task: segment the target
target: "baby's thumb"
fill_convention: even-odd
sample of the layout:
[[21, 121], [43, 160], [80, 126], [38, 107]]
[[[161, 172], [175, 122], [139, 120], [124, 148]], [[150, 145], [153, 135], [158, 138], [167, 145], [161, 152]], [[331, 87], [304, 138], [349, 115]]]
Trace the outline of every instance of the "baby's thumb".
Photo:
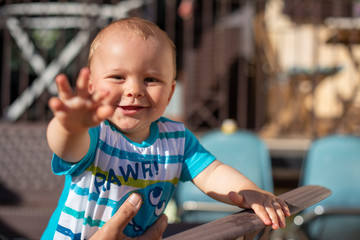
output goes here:
[[234, 203], [234, 205], [238, 206], [242, 208], [248, 208], [248, 207], [245, 202], [245, 200], [243, 194], [234, 192], [235, 191], [232, 191], [228, 193], [228, 196], [230, 200]]

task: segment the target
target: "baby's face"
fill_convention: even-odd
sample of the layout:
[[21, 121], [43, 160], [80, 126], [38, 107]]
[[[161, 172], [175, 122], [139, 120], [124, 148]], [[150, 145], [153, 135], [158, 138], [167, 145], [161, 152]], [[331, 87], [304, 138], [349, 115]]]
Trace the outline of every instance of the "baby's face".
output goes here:
[[133, 141], [140, 142], [146, 139], [149, 135], [151, 123], [161, 117], [165, 110], [170, 100], [175, 89], [173, 57], [170, 48], [165, 42], [150, 38], [146, 40], [124, 33], [118, 32], [107, 33], [101, 41], [92, 58], [90, 66], [90, 84], [89, 88], [91, 92], [103, 89], [109, 92], [108, 98], [104, 100], [115, 108], [115, 113], [108, 119], [120, 130]]

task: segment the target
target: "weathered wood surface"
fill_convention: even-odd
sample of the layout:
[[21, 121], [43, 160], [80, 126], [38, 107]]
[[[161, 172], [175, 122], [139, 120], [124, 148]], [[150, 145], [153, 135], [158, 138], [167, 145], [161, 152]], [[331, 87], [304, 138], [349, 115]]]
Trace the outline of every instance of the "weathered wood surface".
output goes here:
[[[259, 239], [266, 239], [270, 232], [270, 226], [266, 227], [257, 215], [251, 210], [243, 210], [243, 211], [199, 226], [166, 238], [164, 240], [181, 240], [185, 239], [204, 240], [214, 240], [237, 239], [243, 237], [242, 239], [252, 239], [259, 234], [263, 236]], [[282, 199], [288, 204], [292, 215], [297, 213], [315, 204], [328, 197], [332, 193], [329, 189], [319, 186], [303, 186], [285, 193], [279, 196]]]

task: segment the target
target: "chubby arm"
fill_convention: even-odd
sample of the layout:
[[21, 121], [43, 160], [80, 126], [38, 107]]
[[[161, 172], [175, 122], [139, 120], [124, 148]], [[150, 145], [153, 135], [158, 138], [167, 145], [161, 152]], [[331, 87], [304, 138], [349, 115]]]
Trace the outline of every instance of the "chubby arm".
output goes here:
[[69, 162], [77, 162], [81, 160], [87, 153], [90, 146], [90, 137], [87, 131], [81, 132], [76, 132], [74, 133], [67, 130], [61, 123], [58, 118], [54, 117], [50, 122], [47, 129], [47, 140], [50, 148], [56, 155], [65, 160]]
[[227, 165], [223, 164], [219, 161], [215, 160], [197, 176], [193, 180], [194, 184], [198, 186], [202, 191], [211, 197], [219, 201], [230, 204], [235, 204], [228, 198], [228, 193], [232, 191], [239, 192], [245, 189], [260, 190], [256, 185], [245, 176], [235, 169]]
[[192, 181], [205, 193], [216, 200], [226, 203], [236, 205], [242, 208], [252, 208], [267, 226], [271, 224], [274, 229], [281, 227], [285, 227], [285, 217], [290, 216], [290, 212], [285, 202], [269, 192], [262, 190], [258, 187], [250, 180], [238, 171], [235, 169], [218, 161], [214, 161], [197, 176]]
[[112, 114], [114, 110], [110, 105], [101, 104], [108, 93], [105, 91], [91, 93], [88, 91], [89, 79], [89, 71], [87, 68], [83, 68], [80, 72], [76, 84], [76, 93], [73, 93], [67, 78], [65, 75], [61, 74], [56, 78], [56, 82], [59, 94], [59, 98], [50, 98], [49, 105], [54, 114], [54, 118], [49, 123], [47, 131], [47, 138], [49, 146], [53, 152], [61, 158], [69, 162], [79, 162], [86, 154], [90, 146], [90, 137], [88, 133], [89, 128], [97, 125], [106, 118]]

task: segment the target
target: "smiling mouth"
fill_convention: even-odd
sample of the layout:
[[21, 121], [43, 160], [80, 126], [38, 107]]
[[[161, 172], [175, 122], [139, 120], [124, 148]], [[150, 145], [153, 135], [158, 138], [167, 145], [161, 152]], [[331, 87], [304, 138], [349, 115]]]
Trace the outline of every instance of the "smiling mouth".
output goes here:
[[145, 108], [146, 107], [136, 106], [119, 106], [119, 107], [122, 111], [123, 112], [129, 114], [133, 114], [138, 112]]
[[144, 107], [136, 106], [120, 106], [122, 109], [127, 110], [135, 110], [143, 108]]

